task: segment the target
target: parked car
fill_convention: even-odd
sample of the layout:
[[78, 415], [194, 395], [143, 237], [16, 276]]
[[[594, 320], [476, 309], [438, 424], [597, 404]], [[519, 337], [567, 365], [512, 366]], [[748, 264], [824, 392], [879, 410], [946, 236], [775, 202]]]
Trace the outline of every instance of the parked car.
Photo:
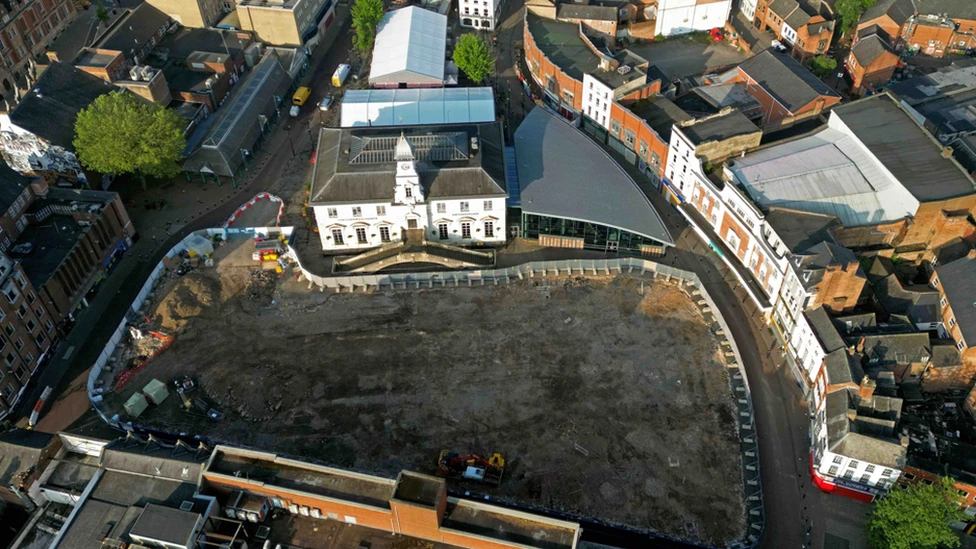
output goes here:
[[724, 34], [720, 28], [716, 27], [716, 28], [711, 29], [710, 34], [713, 39], [717, 42], [724, 40]]
[[333, 96], [327, 96], [320, 102], [319, 106], [319, 110], [325, 112], [329, 110], [333, 102]]

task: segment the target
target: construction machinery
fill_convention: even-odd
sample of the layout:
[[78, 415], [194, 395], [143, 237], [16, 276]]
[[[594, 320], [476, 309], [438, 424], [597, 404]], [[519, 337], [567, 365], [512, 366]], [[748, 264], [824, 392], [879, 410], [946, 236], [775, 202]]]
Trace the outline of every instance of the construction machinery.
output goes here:
[[494, 453], [487, 460], [475, 454], [463, 455], [444, 449], [440, 454], [438, 461], [438, 474], [447, 478], [473, 480], [497, 486], [501, 481], [504, 471], [505, 461], [500, 453]]

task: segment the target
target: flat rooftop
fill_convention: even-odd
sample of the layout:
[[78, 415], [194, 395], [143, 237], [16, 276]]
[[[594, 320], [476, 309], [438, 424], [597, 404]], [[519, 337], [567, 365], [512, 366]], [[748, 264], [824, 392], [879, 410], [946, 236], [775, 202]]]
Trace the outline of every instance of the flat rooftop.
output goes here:
[[329, 519], [324, 520], [296, 515], [286, 514], [282, 517], [271, 520], [270, 546], [274, 547], [279, 544], [283, 547], [300, 547], [304, 549], [341, 549], [361, 547], [368, 547], [372, 549], [401, 549], [405, 548], [442, 549], [462, 549], [458, 546], [437, 542], [432, 542], [402, 535], [393, 536], [388, 532]]
[[[71, 216], [60, 214], [53, 214], [42, 222], [28, 225], [8, 252], [10, 257], [20, 262], [26, 274], [35, 286], [39, 287], [46, 283], [69, 254], [84, 231]], [[18, 247], [29, 244], [32, 246], [29, 252], [17, 252]]]
[[276, 456], [261, 457], [227, 453], [220, 450], [206, 471], [226, 475], [237, 476], [287, 489], [296, 490], [385, 509], [389, 509], [389, 501], [394, 491], [394, 480], [370, 480], [364, 476], [349, 474], [339, 470], [307, 464], [299, 464], [281, 463]]
[[761, 129], [754, 125], [744, 114], [737, 110], [733, 110], [725, 114], [717, 114], [705, 119], [686, 126], [679, 126], [681, 132], [689, 138], [696, 146], [709, 142], [722, 141], [736, 137], [750, 134], [761, 133]]
[[98, 457], [72, 453], [68, 453], [61, 459], [52, 462], [53, 472], [41, 486], [50, 487], [77, 493], [82, 492], [94, 476], [98, 468]]
[[74, 61], [73, 65], [87, 67], [106, 67], [118, 57], [119, 53], [114, 51], [108, 52], [103, 52], [85, 47], [79, 54]]
[[294, 10], [302, 0], [285, 0], [281, 1], [273, 0], [243, 0], [236, 3], [237, 7], [252, 7], [272, 9], [290, 10]]
[[617, 88], [645, 74], [639, 69], [633, 69], [624, 75], [614, 71], [605, 71], [600, 68], [601, 57], [592, 50], [579, 35], [579, 28], [577, 24], [558, 21], [527, 13], [526, 18], [529, 30], [538, 47], [550, 61], [572, 78], [582, 82], [583, 74], [591, 74], [612, 88]]
[[439, 495], [447, 488], [445, 479], [404, 471], [398, 477], [396, 487], [393, 498], [403, 502], [412, 503], [429, 507], [436, 507]]
[[568, 549], [572, 548], [580, 530], [575, 525], [542, 519], [528, 514], [488, 507], [477, 502], [453, 500], [448, 503], [442, 528], [493, 538], [541, 549]]
[[659, 94], [655, 95], [633, 103], [627, 108], [637, 116], [641, 118], [663, 139], [665, 143], [669, 143], [674, 124], [693, 119], [689, 114], [665, 96]]

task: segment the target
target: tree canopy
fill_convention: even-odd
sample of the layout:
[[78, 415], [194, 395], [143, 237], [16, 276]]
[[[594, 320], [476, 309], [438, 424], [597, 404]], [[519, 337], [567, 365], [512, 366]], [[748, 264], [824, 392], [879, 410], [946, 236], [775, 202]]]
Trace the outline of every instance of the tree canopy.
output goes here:
[[822, 55], [818, 55], [811, 59], [810, 68], [813, 73], [819, 77], [823, 78], [833, 73], [837, 67], [837, 61]]
[[186, 122], [173, 111], [155, 104], [144, 103], [128, 92], [114, 92], [99, 97], [90, 105], [79, 113], [75, 125], [75, 137], [73, 142], [80, 161], [86, 168], [109, 174], [135, 174], [145, 182], [145, 177], [166, 178], [177, 176], [181, 171], [180, 162], [186, 143], [183, 133]]
[[351, 13], [352, 17], [352, 25], [356, 32], [354, 40], [354, 47], [360, 51], [364, 52], [368, 51], [372, 48], [375, 38], [377, 25], [382, 18], [384, 13], [384, 9], [383, 0], [355, 0]]
[[966, 519], [958, 504], [958, 497], [951, 480], [944, 478], [930, 485], [919, 483], [911, 485], [907, 490], [895, 489], [876, 503], [874, 511], [868, 523], [869, 544], [875, 549], [935, 549], [941, 547], [959, 547], [960, 541], [949, 526], [951, 522]]
[[876, 2], [876, 0], [838, 0], [835, 6], [836, 12], [841, 22], [841, 30], [842, 34], [846, 33], [856, 27], [858, 21], [862, 13]]
[[492, 74], [494, 67], [494, 61], [487, 44], [482, 38], [475, 34], [469, 33], [462, 35], [454, 51], [453, 59], [458, 68], [464, 72], [473, 83], [481, 83]]

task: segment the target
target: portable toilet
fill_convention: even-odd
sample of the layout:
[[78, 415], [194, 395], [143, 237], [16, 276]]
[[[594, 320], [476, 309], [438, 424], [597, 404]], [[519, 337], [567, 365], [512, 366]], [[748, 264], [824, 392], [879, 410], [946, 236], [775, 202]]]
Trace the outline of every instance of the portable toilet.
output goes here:
[[168, 396], [168, 390], [165, 384], [157, 379], [153, 379], [144, 387], [143, 392], [148, 399], [153, 403], [157, 405], [161, 404]]
[[148, 405], [145, 395], [137, 392], [130, 397], [123, 406], [127, 413], [134, 418], [138, 418], [146, 409]]

